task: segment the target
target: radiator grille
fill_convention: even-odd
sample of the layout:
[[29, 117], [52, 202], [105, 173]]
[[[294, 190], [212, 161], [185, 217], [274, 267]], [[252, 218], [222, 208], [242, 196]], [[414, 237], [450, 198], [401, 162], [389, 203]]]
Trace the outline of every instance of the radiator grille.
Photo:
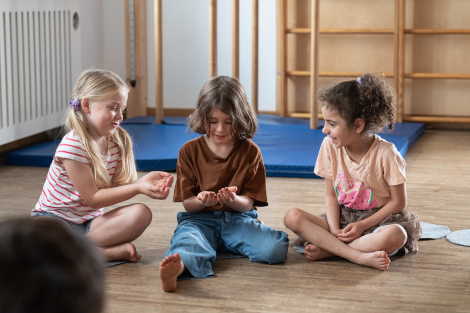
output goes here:
[[[70, 5], [75, 7], [67, 7], [67, 1], [63, 2], [64, 8], [57, 8], [57, 2], [37, 1], [12, 1], [9, 10], [0, 9], [0, 87], [0, 145], [48, 130], [59, 126], [63, 121], [71, 91], [74, 81], [80, 68], [80, 52], [75, 50], [80, 49], [80, 37], [77, 29], [73, 28], [73, 17], [78, 11], [75, 5]], [[17, 3], [21, 3], [22, 8], [18, 8]], [[42, 6], [36, 10], [33, 6]]]

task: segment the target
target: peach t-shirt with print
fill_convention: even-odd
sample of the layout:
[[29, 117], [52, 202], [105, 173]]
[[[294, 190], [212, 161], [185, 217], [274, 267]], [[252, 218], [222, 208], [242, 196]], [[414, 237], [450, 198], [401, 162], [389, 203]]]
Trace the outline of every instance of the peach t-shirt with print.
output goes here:
[[354, 210], [367, 210], [385, 205], [390, 199], [390, 193], [389, 186], [398, 185], [406, 182], [405, 167], [406, 163], [398, 151], [393, 143], [388, 142], [375, 134], [374, 142], [359, 164], [353, 161], [348, 155], [345, 147], [337, 148], [334, 147], [331, 140], [327, 137], [323, 140], [316, 163], [314, 171], [316, 175], [333, 181], [334, 186], [339, 204]]

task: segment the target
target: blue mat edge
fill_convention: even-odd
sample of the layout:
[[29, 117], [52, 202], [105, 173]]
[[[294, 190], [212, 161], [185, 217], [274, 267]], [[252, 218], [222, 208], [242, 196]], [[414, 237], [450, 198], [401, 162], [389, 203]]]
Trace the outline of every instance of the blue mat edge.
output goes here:
[[[31, 163], [31, 155], [23, 155], [24, 150], [31, 149], [43, 145], [55, 145], [53, 154], [60, 140], [56, 140], [11, 152], [5, 155], [5, 164], [9, 165], [26, 166], [32, 166], [49, 167], [52, 161], [52, 156], [48, 155], [34, 155], [34, 162]], [[319, 178], [313, 172], [314, 166], [301, 166], [285, 165], [287, 166], [265, 164], [266, 170], [266, 175], [272, 177], [292, 177]], [[136, 156], [136, 164], [139, 171], [148, 171], [155, 170], [176, 171], [176, 158], [158, 159], [138, 159]], [[408, 123], [416, 125], [415, 132], [408, 138], [401, 136], [397, 136], [391, 133], [386, 133], [380, 134], [386, 141], [391, 141], [388, 137], [396, 137], [395, 140], [406, 140], [402, 142], [403, 146], [399, 148], [400, 153], [404, 156], [409, 148], [424, 132], [424, 124], [420, 123]], [[305, 128], [305, 125], [297, 125], [285, 124], [286, 127]], [[129, 124], [153, 124], [151, 123], [134, 123], [123, 123], [124, 125]], [[273, 124], [266, 124], [269, 129]], [[166, 123], [166, 127], [171, 126]], [[141, 117], [148, 119], [149, 117]]]

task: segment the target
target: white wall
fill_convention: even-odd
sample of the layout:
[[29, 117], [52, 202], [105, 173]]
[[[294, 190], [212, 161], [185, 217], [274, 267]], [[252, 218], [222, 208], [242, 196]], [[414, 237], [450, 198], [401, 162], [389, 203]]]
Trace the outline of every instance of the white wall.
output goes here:
[[[163, 0], [163, 68], [164, 108], [194, 108], [200, 89], [209, 77], [209, 0]], [[124, 80], [126, 76], [125, 63], [126, 50], [125, 39], [125, 0], [80, 0], [81, 10], [80, 23], [82, 38], [82, 69], [93, 67], [105, 68], [117, 72]], [[276, 0], [259, 0], [259, 110], [275, 111], [276, 75]], [[240, 79], [247, 92], [248, 97], [251, 101], [251, 26], [252, 0], [240, 0]], [[218, 0], [218, 75], [231, 75], [231, 0]], [[148, 81], [148, 107], [155, 107], [155, 86], [154, 37], [154, 0], [146, 0], [147, 9]]]
[[124, 0], [80, 0], [80, 25], [82, 38], [81, 43], [82, 66], [83, 70], [91, 67], [100, 68], [104, 68], [116, 72], [122, 79], [126, 78], [125, 14]]
[[[202, 86], [209, 78], [209, 0], [163, 0], [163, 70], [164, 108], [194, 108], [198, 94]], [[272, 111], [276, 110], [276, 1], [270, 0], [261, 0], [259, 6], [259, 109]], [[251, 0], [240, 0], [240, 80], [246, 90], [249, 99], [251, 99], [251, 20], [252, 9]], [[218, 0], [218, 75], [231, 75], [231, 0]], [[155, 95], [154, 31], [153, 27], [154, 19], [153, 0], [147, 0], [148, 77], [148, 107], [155, 107]]]

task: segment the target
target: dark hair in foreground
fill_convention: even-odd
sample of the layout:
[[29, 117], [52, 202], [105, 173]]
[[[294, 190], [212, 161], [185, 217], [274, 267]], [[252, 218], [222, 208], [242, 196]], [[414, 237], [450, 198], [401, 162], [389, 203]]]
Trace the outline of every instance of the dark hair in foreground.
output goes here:
[[0, 222], [0, 312], [5, 313], [54, 313], [58, 312], [79, 313], [97, 313], [102, 311], [103, 305], [103, 289], [104, 265], [101, 255], [94, 246], [85, 236], [73, 233], [66, 225], [59, 221], [51, 218], [37, 219], [26, 218]]
[[205, 83], [199, 94], [196, 109], [189, 117], [189, 121], [188, 125], [190, 130], [196, 133], [203, 134], [207, 134], [210, 127], [210, 114], [218, 107], [222, 112], [231, 116], [232, 120], [232, 136], [236, 139], [250, 139], [254, 137], [257, 129], [257, 117], [255, 112], [252, 107], [248, 102], [244, 88], [238, 80], [234, 78], [226, 76], [216, 76]]
[[379, 132], [387, 125], [390, 130], [392, 130], [396, 115], [396, 94], [393, 86], [386, 82], [384, 75], [380, 75], [368, 73], [356, 80], [350, 80], [341, 82], [330, 88], [322, 89], [319, 93], [319, 99], [325, 107], [331, 110], [337, 111], [340, 116], [348, 123], [349, 127], [353, 126], [355, 121], [359, 118], [363, 119], [365, 123], [365, 127], [362, 133]]

